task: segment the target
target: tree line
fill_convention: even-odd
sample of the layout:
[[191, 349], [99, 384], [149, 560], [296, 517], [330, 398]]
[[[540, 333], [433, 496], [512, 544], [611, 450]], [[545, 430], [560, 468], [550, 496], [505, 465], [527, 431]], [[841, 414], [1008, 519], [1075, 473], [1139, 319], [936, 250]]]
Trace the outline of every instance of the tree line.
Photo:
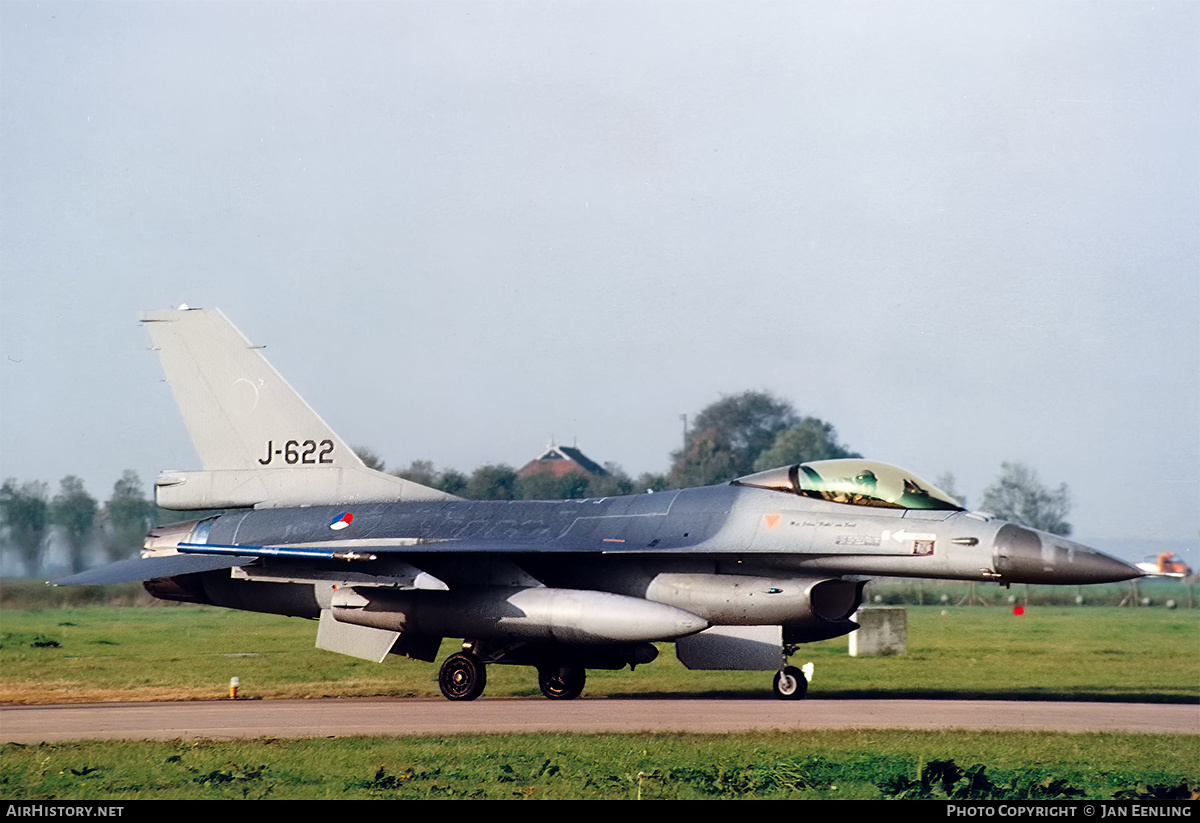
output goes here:
[[[548, 500], [616, 496], [722, 483], [753, 472], [797, 463], [862, 456], [839, 442], [834, 426], [822, 420], [799, 414], [792, 404], [766, 392], [750, 391], [724, 397], [706, 407], [693, 420], [680, 449], [669, 454], [670, 466], [665, 473], [645, 473], [633, 479], [614, 463], [606, 463], [604, 475], [536, 473], [523, 478], [508, 464], [485, 464], [468, 474], [454, 469], [437, 470], [430, 460], [416, 460], [392, 474], [470, 500]], [[160, 510], [147, 498], [137, 473], [127, 469], [115, 484], [110, 499], [102, 504], [89, 495], [78, 476], [63, 477], [58, 494], [51, 498], [46, 482], [6, 480], [0, 490], [0, 537], [6, 550], [15, 551], [29, 576], [36, 576], [46, 567], [51, 533], [57, 533], [66, 547], [71, 571], [85, 569], [89, 550], [97, 547], [107, 561], [132, 556], [140, 549], [145, 533], [155, 523], [180, 519], [179, 513]], [[1052, 490], [1042, 486], [1034, 471], [1019, 463], [1003, 463], [998, 478], [983, 492], [980, 508], [1003, 519], [1061, 535], [1069, 534], [1070, 495], [1065, 483]], [[368, 448], [355, 449], [368, 466], [384, 472], [386, 464]], [[947, 474], [934, 480], [944, 491], [962, 501], [954, 488], [954, 477]]]
[[0, 489], [0, 520], [5, 549], [16, 552], [28, 576], [36, 576], [47, 567], [51, 531], [58, 533], [67, 550], [67, 564], [71, 571], [79, 571], [86, 567], [88, 551], [97, 547], [108, 561], [132, 556], [141, 546], [145, 535], [158, 516], [157, 507], [146, 498], [142, 482], [136, 472], [127, 469], [116, 482], [109, 500], [101, 504], [87, 492], [82, 479], [72, 475], [61, 479], [59, 493], [50, 498], [48, 484], [43, 481], [18, 482], [15, 478], [6, 479]]
[[[587, 498], [660, 491], [721, 483], [749, 473], [791, 463], [860, 456], [839, 444], [834, 426], [816, 418], [801, 416], [791, 404], [768, 393], [750, 391], [725, 397], [707, 406], [694, 420], [680, 449], [670, 453], [670, 467], [665, 473], [644, 473], [633, 479], [614, 463], [605, 463], [605, 475], [589, 475], [573, 472], [558, 477], [542, 472], [519, 478], [517, 469], [507, 464], [486, 464], [468, 475], [454, 469], [436, 470], [432, 461], [419, 460], [391, 472], [396, 476], [472, 500], [547, 500]], [[359, 448], [355, 450], [369, 467], [385, 471], [385, 463], [369, 449]]]
[[[611, 496], [717, 484], [758, 471], [812, 461], [863, 457], [839, 442], [834, 426], [818, 418], [800, 415], [792, 404], [765, 392], [749, 391], [713, 402], [696, 417], [680, 448], [670, 454], [671, 466], [665, 474], [645, 473], [633, 479], [613, 463], [605, 464], [606, 476], [536, 474], [522, 478], [509, 464], [484, 464], [468, 475], [451, 468], [438, 472], [430, 460], [418, 460], [393, 472], [397, 476], [468, 499], [487, 500], [548, 500]], [[997, 479], [984, 490], [979, 508], [1007, 521], [1066, 536], [1072, 529], [1066, 519], [1071, 505], [1066, 483], [1053, 490], [1042, 485], [1034, 470], [1020, 463], [1003, 463]], [[956, 491], [954, 475], [945, 473], [934, 480], [936, 485], [966, 506], [965, 498]], [[385, 470], [383, 460], [366, 448], [356, 450], [370, 467]]]

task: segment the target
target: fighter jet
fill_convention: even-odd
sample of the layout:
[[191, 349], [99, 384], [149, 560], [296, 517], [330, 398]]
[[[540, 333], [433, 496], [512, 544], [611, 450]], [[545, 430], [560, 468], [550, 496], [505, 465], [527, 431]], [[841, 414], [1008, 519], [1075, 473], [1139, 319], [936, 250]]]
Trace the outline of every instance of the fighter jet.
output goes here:
[[658, 653], [655, 643], [671, 643], [687, 668], [774, 671], [773, 692], [785, 700], [805, 697], [808, 679], [787, 660], [802, 644], [849, 634], [868, 579], [875, 575], [1011, 583], [1078, 584], [1113, 582], [1141, 576], [1138, 568], [1075, 542], [963, 509], [953, 498], [910, 472], [866, 459], [829, 460], [782, 467], [714, 486], [619, 497], [557, 501], [472, 502], [367, 468], [220, 311], [181, 308], [142, 315], [203, 466], [201, 471], [164, 471], [156, 480], [157, 505], [174, 510], [224, 510], [223, 514], [157, 527], [148, 534], [141, 556], [67, 578], [59, 584], [100, 584], [139, 580], [158, 598], [308, 618], [318, 621], [316, 647], [379, 662], [392, 654], [433, 662], [444, 639], [462, 639], [462, 648], [444, 661], [439, 674], [440, 691], [451, 700], [472, 700], [484, 693], [488, 664], [531, 665], [546, 698], [570, 699], [582, 694], [587, 669], [615, 670], [652, 662]]

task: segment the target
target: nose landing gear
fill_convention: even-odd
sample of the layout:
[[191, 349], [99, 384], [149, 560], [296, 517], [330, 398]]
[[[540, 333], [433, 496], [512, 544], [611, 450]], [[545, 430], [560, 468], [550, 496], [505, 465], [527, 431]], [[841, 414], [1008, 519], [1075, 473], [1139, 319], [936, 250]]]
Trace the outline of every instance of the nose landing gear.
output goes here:
[[786, 666], [774, 675], [773, 688], [775, 694], [779, 699], [792, 700], [804, 699], [806, 695], [808, 686], [808, 680], [804, 673], [798, 668], [793, 666]]

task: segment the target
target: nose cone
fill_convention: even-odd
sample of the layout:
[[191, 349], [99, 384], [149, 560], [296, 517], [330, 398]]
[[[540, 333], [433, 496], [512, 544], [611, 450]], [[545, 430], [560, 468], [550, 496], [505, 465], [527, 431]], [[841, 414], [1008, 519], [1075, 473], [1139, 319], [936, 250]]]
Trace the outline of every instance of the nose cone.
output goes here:
[[1062, 537], [1026, 528], [1009, 523], [1002, 526], [995, 537], [994, 554], [994, 566], [1005, 582], [1071, 585], [1116, 582], [1140, 577], [1144, 574], [1133, 565]]

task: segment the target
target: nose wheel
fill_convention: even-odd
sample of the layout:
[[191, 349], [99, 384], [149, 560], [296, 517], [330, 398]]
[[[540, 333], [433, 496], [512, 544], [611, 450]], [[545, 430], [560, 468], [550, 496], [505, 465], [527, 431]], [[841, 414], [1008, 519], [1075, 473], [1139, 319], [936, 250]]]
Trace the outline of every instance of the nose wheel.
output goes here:
[[445, 661], [439, 673], [439, 684], [442, 694], [448, 699], [454, 701], [467, 701], [477, 699], [483, 692], [486, 685], [486, 665], [472, 652], [462, 652], [453, 655]]
[[585, 669], [581, 667], [538, 667], [538, 679], [540, 688], [544, 696], [553, 700], [569, 700], [578, 697], [584, 688], [586, 677]]
[[774, 693], [779, 699], [792, 700], [804, 699], [807, 693], [808, 681], [805, 675], [798, 667], [786, 666], [775, 674], [773, 684]]

